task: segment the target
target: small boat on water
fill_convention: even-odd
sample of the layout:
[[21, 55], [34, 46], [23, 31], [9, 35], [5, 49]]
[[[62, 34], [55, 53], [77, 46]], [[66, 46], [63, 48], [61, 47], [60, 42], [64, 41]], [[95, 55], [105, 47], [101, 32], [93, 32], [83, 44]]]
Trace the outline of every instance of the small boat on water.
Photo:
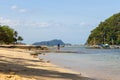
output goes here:
[[102, 49], [110, 49], [110, 45], [108, 44], [98, 44], [98, 46]]

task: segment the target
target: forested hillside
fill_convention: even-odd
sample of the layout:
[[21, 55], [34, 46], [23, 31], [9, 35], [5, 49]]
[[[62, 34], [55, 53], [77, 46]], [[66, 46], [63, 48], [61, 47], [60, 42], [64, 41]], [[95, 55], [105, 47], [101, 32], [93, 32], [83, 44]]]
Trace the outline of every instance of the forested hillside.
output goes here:
[[91, 45], [98, 44], [114, 44], [119, 45], [120, 43], [120, 13], [116, 14], [115, 14], [107, 19], [103, 22], [102, 22], [97, 26], [99, 27], [97, 27], [93, 30], [92, 30], [90, 35], [89, 36], [88, 41], [87, 39], [87, 44]]

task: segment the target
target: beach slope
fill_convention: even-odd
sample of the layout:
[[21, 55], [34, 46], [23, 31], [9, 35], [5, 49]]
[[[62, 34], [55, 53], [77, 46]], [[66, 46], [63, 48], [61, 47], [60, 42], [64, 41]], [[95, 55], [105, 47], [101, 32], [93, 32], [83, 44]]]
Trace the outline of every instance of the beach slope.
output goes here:
[[32, 56], [27, 52], [24, 50], [18, 51], [20, 50], [10, 49], [0, 48], [0, 80], [92, 80], [92, 79], [85, 77], [81, 76], [80, 73], [78, 73], [65, 69], [61, 68], [43, 60], [38, 58], [36, 58]]

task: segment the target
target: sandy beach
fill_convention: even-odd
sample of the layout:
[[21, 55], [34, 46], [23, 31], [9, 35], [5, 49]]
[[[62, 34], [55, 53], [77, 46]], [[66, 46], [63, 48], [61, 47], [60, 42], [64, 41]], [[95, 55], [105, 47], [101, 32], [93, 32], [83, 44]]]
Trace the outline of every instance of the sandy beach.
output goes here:
[[40, 59], [34, 56], [32, 56], [25, 50], [16, 49], [0, 48], [0, 80], [92, 80], [92, 79], [85, 77], [82, 76], [81, 73], [74, 72], [70, 70], [61, 68], [57, 66], [50, 63], [50, 61], [45, 61], [42, 59]]

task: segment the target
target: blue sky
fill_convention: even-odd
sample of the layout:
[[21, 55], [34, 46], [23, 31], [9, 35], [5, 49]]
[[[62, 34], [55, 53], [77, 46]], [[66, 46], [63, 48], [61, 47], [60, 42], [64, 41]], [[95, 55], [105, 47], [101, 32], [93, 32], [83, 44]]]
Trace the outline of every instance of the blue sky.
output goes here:
[[90, 31], [96, 27], [102, 21], [116, 13], [120, 12], [120, 1], [108, 0], [0, 0], [0, 24], [3, 25], [8, 25], [18, 31], [19, 35], [21, 35], [24, 39], [24, 41], [23, 42], [32, 44], [32, 43], [41, 41], [45, 41], [55, 39], [60, 39], [67, 43], [78, 44], [84, 44], [86, 41], [90, 33]]

